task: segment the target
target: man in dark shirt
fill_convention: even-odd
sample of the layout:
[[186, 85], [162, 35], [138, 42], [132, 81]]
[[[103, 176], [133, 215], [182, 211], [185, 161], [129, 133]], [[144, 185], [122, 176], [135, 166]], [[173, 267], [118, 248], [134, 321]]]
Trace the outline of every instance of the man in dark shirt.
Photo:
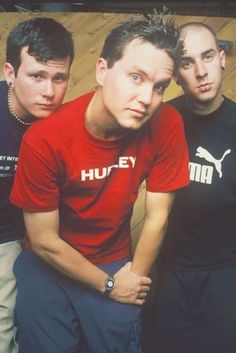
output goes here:
[[16, 352], [17, 348], [13, 341], [13, 327], [12, 318], [16, 292], [16, 281], [12, 271], [12, 266], [21, 249], [24, 232], [22, 213], [8, 201], [17, 165], [18, 155], [21, 139], [26, 130], [35, 120], [45, 118], [60, 107], [62, 103], [68, 84], [70, 67], [74, 56], [73, 44], [71, 34], [60, 24], [52, 19], [46, 18], [34, 18], [18, 24], [10, 33], [7, 40], [7, 58], [4, 67], [5, 81], [0, 82], [0, 212], [0, 277], [1, 281], [0, 290], [0, 351], [6, 353]]
[[183, 116], [190, 158], [189, 170], [191, 182], [189, 186], [177, 192], [176, 199], [170, 218], [168, 229], [158, 267], [160, 273], [158, 294], [156, 323], [154, 337], [154, 351], [164, 353], [232, 353], [236, 352], [235, 328], [236, 324], [236, 221], [236, 158], [235, 154], [236, 104], [222, 95], [222, 74], [225, 67], [225, 53], [218, 48], [216, 36], [211, 28], [201, 23], [187, 23], [182, 28], [185, 52], [176, 70], [176, 80], [183, 88], [184, 94], [171, 102]]

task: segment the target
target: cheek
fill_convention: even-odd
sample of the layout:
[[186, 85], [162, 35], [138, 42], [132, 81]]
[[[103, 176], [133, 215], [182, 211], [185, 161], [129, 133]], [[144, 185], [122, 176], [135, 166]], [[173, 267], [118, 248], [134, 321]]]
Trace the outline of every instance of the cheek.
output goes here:
[[218, 82], [221, 83], [223, 77], [223, 73], [221, 67], [219, 68], [218, 66], [213, 72], [214, 75], [215, 73], [215, 76]]
[[154, 115], [156, 111], [157, 111], [161, 104], [162, 100], [163, 99], [159, 99], [157, 103], [156, 101], [156, 103], [152, 105], [152, 107], [148, 109], [148, 113], [150, 116]]
[[106, 83], [103, 87], [103, 95], [104, 103], [108, 106], [113, 107], [111, 106], [117, 107], [115, 106], [119, 105], [122, 100], [123, 90], [124, 92], [124, 86], [122, 91], [119, 81], [111, 81], [110, 79], [110, 82], [106, 82]]
[[32, 93], [29, 89], [26, 95], [25, 92], [21, 91], [16, 93], [17, 98], [21, 105], [25, 106], [29, 105], [32, 100]]
[[184, 87], [191, 87], [193, 85], [194, 79], [194, 72], [191, 70], [186, 71], [182, 72], [178, 78], [178, 80], [177, 80], [180, 85]]
[[57, 88], [55, 91], [56, 92], [55, 94], [55, 98], [58, 100], [63, 100], [64, 97], [66, 93], [68, 85], [66, 84], [65, 86]]

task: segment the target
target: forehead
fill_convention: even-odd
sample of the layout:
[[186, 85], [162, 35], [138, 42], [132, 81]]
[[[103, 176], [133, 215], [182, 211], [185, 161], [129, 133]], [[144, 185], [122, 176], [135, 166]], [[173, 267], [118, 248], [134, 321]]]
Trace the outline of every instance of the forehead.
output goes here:
[[182, 31], [181, 35], [184, 41], [184, 56], [192, 56], [197, 55], [211, 49], [217, 50], [217, 47], [215, 39], [212, 33], [207, 29], [203, 27], [193, 26], [192, 27], [188, 27], [182, 30]]
[[173, 61], [164, 49], [159, 49], [149, 42], [140, 39], [136, 39], [132, 41], [125, 47], [122, 58], [118, 61], [125, 65], [130, 66], [140, 67], [140, 70], [144, 69], [143, 70], [148, 73], [149, 72], [153, 72], [164, 69], [172, 71], [173, 67]]
[[70, 57], [63, 58], [50, 60], [44, 61], [46, 62], [37, 61], [34, 56], [28, 54], [27, 49], [28, 51], [28, 47], [23, 47], [20, 54], [21, 60], [19, 70], [22, 69], [29, 71], [38, 70], [49, 71], [54, 70], [52, 71], [64, 72], [68, 72], [70, 68]]

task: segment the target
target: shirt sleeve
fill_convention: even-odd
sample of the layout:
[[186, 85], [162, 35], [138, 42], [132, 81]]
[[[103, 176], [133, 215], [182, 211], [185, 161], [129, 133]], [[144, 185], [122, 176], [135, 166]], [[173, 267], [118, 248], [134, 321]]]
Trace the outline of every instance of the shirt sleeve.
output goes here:
[[[28, 143], [26, 139], [23, 139], [20, 151], [17, 169], [12, 190], [10, 197], [10, 201], [18, 207], [28, 211], [36, 212], [45, 211], [51, 211], [58, 208], [59, 192], [59, 186], [57, 174], [57, 164], [55, 159], [51, 150], [43, 138], [41, 139], [36, 139], [35, 143], [33, 144]], [[31, 136], [31, 140], [35, 138], [35, 134]]]
[[160, 123], [157, 129], [157, 134], [155, 138], [156, 142], [156, 147], [157, 153], [155, 157], [155, 161], [151, 172], [147, 179], [147, 190], [153, 192], [167, 192], [176, 190], [189, 184], [189, 180], [188, 163], [189, 165], [188, 151], [182, 118], [178, 112], [172, 107], [166, 104], [165, 105], [161, 112]]

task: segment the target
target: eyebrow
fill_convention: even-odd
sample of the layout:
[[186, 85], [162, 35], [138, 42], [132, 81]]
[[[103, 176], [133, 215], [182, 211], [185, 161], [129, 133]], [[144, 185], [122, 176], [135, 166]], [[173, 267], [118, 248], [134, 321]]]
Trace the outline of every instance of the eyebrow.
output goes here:
[[[200, 54], [202, 56], [212, 53], [216, 53], [216, 50], [212, 48], [208, 49]], [[188, 59], [191, 60], [192, 58], [192, 56], [188, 55], [190, 56], [185, 55], [187, 56], [182, 56], [180, 60], [180, 61]]]
[[[136, 66], [135, 66], [131, 69], [138, 72], [147, 77], [149, 77], [149, 74], [145, 71], [140, 68], [139, 68]], [[162, 84], [166, 84], [168, 85], [171, 81], [172, 77], [172, 75], [170, 79], [165, 79], [158, 82], [157, 85]]]
[[[38, 69], [34, 69], [32, 68], [29, 72], [29, 74], [42, 74], [40, 75], [48, 74], [48, 71], [46, 70]], [[54, 76], [58, 75], [69, 76], [67, 72], [60, 71], [56, 71], [53, 75]]]
[[209, 49], [205, 51], [201, 54], [203, 56], [207, 54], [214, 53], [216, 53], [216, 50], [212, 48], [210, 49]]
[[129, 70], [132, 71], [137, 71], [139, 73], [143, 74], [144, 76], [148, 76], [148, 73], [140, 68], [136, 66], [134, 66]]

